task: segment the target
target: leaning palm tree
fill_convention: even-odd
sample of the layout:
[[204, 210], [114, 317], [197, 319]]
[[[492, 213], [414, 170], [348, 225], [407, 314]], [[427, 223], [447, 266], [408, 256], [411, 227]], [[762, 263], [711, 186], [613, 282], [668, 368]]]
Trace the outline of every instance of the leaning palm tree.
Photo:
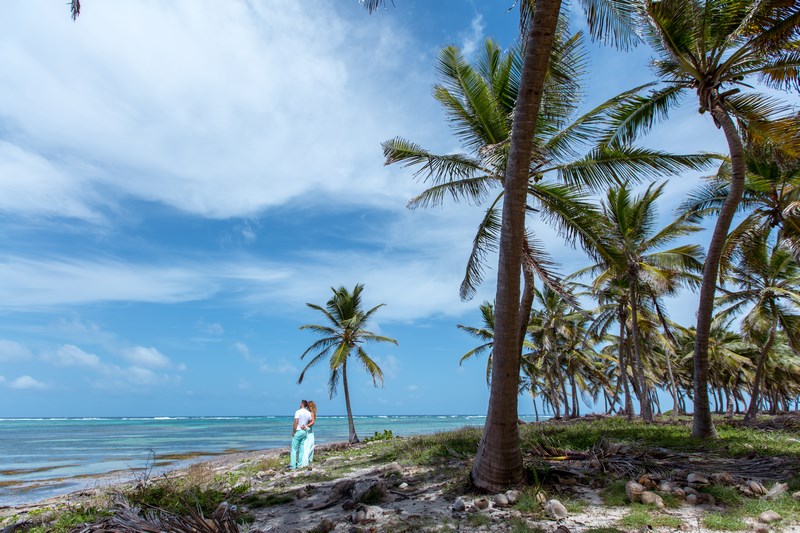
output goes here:
[[[636, 389], [640, 402], [640, 414], [645, 421], [651, 422], [650, 387], [646, 378], [639, 329], [639, 313], [643, 302], [652, 300], [650, 295], [661, 293], [668, 287], [692, 282], [691, 274], [702, 269], [703, 250], [697, 245], [681, 245], [668, 250], [659, 250], [672, 241], [702, 229], [681, 216], [661, 229], [656, 229], [656, 204], [663, 190], [663, 184], [655, 187], [650, 186], [641, 195], [634, 197], [627, 186], [609, 191], [602, 207], [603, 217], [599, 222], [599, 230], [603, 235], [602, 244], [607, 248], [600, 256], [604, 258], [577, 274], [589, 273], [596, 276], [592, 286], [594, 293], [615, 294], [621, 298], [618, 305], [620, 325], [630, 320], [630, 341]], [[621, 342], [619, 352], [621, 361], [626, 348]], [[620, 342], [626, 336], [620, 335]]]
[[350, 355], [354, 355], [373, 379], [373, 384], [383, 383], [383, 372], [377, 364], [365, 351], [361, 345], [370, 342], [387, 342], [397, 344], [395, 339], [377, 335], [365, 329], [367, 322], [384, 304], [378, 305], [367, 311], [362, 310], [361, 294], [363, 290], [363, 284], [357, 284], [351, 293], [344, 287], [332, 288], [333, 295], [324, 308], [307, 302], [307, 306], [322, 313], [329, 320], [329, 325], [306, 324], [300, 327], [301, 331], [307, 329], [319, 334], [323, 337], [315, 342], [301, 355], [301, 360], [310, 353], [317, 352], [300, 374], [298, 383], [302, 383], [307, 371], [325, 358], [329, 356], [330, 374], [328, 385], [331, 399], [335, 394], [341, 377], [344, 392], [349, 428], [349, 442], [354, 443], [359, 442], [354, 425], [347, 376], [347, 363]]
[[760, 348], [756, 370], [750, 395], [750, 402], [744, 421], [752, 421], [757, 415], [760, 396], [767, 360], [771, 353], [778, 333], [782, 333], [793, 350], [800, 351], [800, 267], [794, 259], [793, 254], [779, 244], [771, 246], [763, 236], [745, 246], [740, 252], [740, 259], [725, 277], [736, 286], [735, 290], [727, 291], [717, 299], [718, 305], [726, 307], [719, 313], [722, 318], [741, 313], [746, 306], [751, 306], [743, 318], [741, 327], [743, 335]]
[[482, 327], [477, 327], [458, 324], [456, 327], [466, 332], [481, 342], [481, 344], [465, 353], [459, 360], [459, 365], [471, 358], [489, 352], [486, 365], [486, 381], [488, 386], [490, 384], [492, 361], [491, 351], [493, 343], [494, 333], [494, 306], [489, 302], [484, 302], [480, 307], [483, 323]]
[[642, 34], [657, 55], [653, 64], [659, 79], [666, 84], [619, 116], [618, 125], [605, 135], [608, 142], [617, 142], [648, 128], [676, 102], [683, 92], [696, 91], [700, 113], [709, 113], [717, 127], [723, 130], [728, 146], [731, 164], [731, 186], [723, 203], [708, 247], [699, 299], [694, 356], [694, 418], [692, 435], [699, 438], [716, 436], [708, 403], [708, 344], [719, 265], [727, 234], [743, 193], [745, 173], [744, 148], [740, 131], [744, 130], [761, 141], [768, 139], [780, 144], [796, 139], [797, 119], [789, 117], [777, 121], [773, 118], [789, 110], [779, 99], [752, 92], [741, 94], [742, 88], [749, 88], [754, 78], [772, 87], [795, 90], [800, 89], [800, 56], [797, 51], [800, 22], [797, 3], [774, 0], [633, 0], [630, 4], [642, 14]]

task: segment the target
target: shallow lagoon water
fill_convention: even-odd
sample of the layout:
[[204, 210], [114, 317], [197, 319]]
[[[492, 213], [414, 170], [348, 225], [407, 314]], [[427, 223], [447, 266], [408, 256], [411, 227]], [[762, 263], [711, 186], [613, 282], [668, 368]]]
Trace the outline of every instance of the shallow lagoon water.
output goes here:
[[[80, 489], [98, 482], [85, 476], [119, 472], [118, 481], [131, 478], [135, 469], [145, 468], [154, 456], [159, 463], [169, 463], [159, 469], [164, 470], [222, 453], [288, 447], [291, 434], [292, 418], [271, 416], [255, 417], [216, 416], [212, 417], [38, 418], [16, 419], [0, 419], [0, 505], [14, 505], [31, 502]], [[480, 415], [453, 415], [393, 416], [355, 416], [356, 431], [361, 439], [390, 429], [396, 436], [407, 436], [451, 430], [467, 426], [482, 426], [486, 418]], [[318, 443], [347, 441], [348, 436], [347, 418], [343, 416], [319, 416], [315, 434]]]

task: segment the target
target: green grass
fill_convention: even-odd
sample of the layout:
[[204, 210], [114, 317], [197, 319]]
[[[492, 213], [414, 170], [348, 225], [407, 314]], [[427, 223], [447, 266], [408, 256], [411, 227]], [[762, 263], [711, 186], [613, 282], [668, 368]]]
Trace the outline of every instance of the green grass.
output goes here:
[[700, 492], [712, 495], [718, 504], [728, 507], [737, 507], [743, 505], [744, 499], [735, 487], [716, 485], [710, 485], [700, 489]]
[[466, 520], [469, 525], [473, 527], [478, 527], [489, 526], [491, 523], [491, 519], [486, 514], [478, 513], [469, 514]]
[[611, 482], [599, 492], [606, 505], [618, 507], [621, 506], [625, 506], [629, 504], [625, 490], [626, 482], [622, 480], [616, 480]]
[[94, 508], [77, 508], [65, 511], [59, 514], [57, 518], [54, 522], [27, 530], [30, 533], [66, 533], [83, 524], [92, 523], [104, 517], [111, 516], [111, 512]]
[[800, 459], [800, 442], [796, 432], [781, 430], [762, 431], [733, 425], [723, 418], [714, 419], [720, 439], [697, 440], [691, 437], [690, 418], [683, 417], [675, 424], [630, 422], [621, 417], [610, 417], [598, 420], [582, 420], [567, 424], [540, 425], [530, 424], [520, 428], [523, 448], [534, 448], [538, 445], [576, 450], [587, 450], [599, 442], [632, 443], [669, 448], [675, 450], [712, 451], [726, 457], [739, 457], [754, 453], [764, 456], [788, 456]]
[[740, 531], [749, 530], [750, 526], [738, 517], [730, 515], [726, 513], [708, 513], [702, 518], [703, 526], [709, 529], [721, 531]]
[[542, 527], [529, 525], [525, 520], [518, 517], [513, 517], [510, 522], [511, 529], [510, 529], [509, 533], [543, 533], [546, 531]]
[[636, 503], [631, 505], [630, 512], [619, 521], [621, 526], [631, 528], [639, 528], [645, 526], [659, 527], [678, 528], [682, 522], [678, 517], [669, 516], [665, 515], [661, 515], [656, 512], [651, 511], [651, 508], [641, 504]]
[[529, 514], [540, 513], [542, 510], [542, 506], [536, 498], [536, 494], [540, 491], [540, 487], [529, 487], [522, 491], [517, 501], [514, 506], [516, 509], [524, 513]]

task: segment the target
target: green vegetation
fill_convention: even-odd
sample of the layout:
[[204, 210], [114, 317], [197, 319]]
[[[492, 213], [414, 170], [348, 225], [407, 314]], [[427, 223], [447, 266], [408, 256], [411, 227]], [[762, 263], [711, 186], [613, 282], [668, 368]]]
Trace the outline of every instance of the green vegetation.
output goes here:
[[680, 526], [681, 520], [676, 517], [663, 515], [642, 504], [631, 504], [631, 508], [628, 514], [620, 520], [620, 525], [629, 528], [638, 528], [646, 526], [676, 528]]
[[704, 516], [702, 520], [703, 526], [709, 529], [721, 531], [744, 531], [750, 529], [749, 525], [739, 518], [726, 513], [709, 513]]
[[381, 433], [375, 431], [374, 436], [363, 439], [363, 442], [372, 442], [384, 440], [390, 440], [395, 438], [391, 430], [386, 429]]
[[38, 526], [28, 530], [29, 533], [66, 533], [83, 524], [90, 524], [100, 519], [111, 515], [110, 511], [90, 507], [86, 508], [82, 507], [68, 509], [59, 513], [55, 521], [45, 525]]

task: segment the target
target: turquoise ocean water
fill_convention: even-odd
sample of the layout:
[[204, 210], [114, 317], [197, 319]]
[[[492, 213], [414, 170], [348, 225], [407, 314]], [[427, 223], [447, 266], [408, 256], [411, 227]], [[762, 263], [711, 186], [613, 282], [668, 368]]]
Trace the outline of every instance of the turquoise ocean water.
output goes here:
[[[27, 503], [97, 485], [97, 480], [81, 476], [116, 472], [113, 482], [131, 478], [134, 469], [146, 467], [153, 453], [162, 471], [185, 465], [187, 461], [172, 456], [194, 453], [211, 455], [227, 452], [289, 447], [292, 423], [291, 417], [221, 417], [38, 418], [0, 419], [0, 506]], [[468, 426], [482, 426], [486, 417], [477, 415], [430, 415], [426, 416], [355, 416], [356, 431], [361, 439], [389, 429], [397, 436], [409, 436], [450, 430]], [[347, 418], [343, 416], [319, 416], [315, 433], [317, 443], [346, 441], [348, 436]]]

